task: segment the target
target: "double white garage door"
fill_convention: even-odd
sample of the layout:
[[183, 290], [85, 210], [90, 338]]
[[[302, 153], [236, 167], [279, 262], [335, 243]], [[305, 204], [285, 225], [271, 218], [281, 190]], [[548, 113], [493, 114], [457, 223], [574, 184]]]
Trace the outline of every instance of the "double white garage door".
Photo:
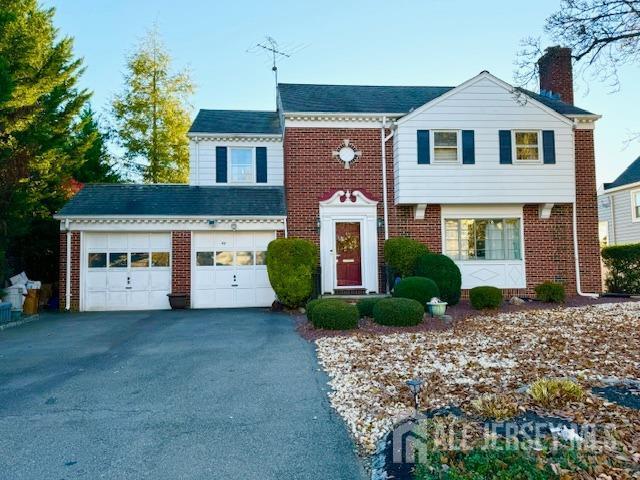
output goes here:
[[[169, 309], [167, 294], [171, 292], [171, 270], [172, 254], [170, 233], [94, 233], [86, 232], [83, 236], [83, 250], [81, 284], [83, 291], [82, 309], [90, 311]], [[268, 243], [275, 238], [275, 232], [194, 232], [192, 237], [191, 304], [193, 308], [249, 307], [272, 305], [275, 295], [269, 283], [264, 259]]]

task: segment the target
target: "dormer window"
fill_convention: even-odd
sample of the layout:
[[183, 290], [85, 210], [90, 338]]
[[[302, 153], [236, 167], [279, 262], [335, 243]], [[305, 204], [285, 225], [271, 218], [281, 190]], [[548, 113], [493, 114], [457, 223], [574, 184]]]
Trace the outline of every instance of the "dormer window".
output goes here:
[[538, 131], [514, 131], [514, 154], [515, 162], [530, 163], [536, 163], [541, 161], [540, 135]]
[[254, 183], [254, 170], [255, 172], [253, 157], [254, 148], [240, 148], [234, 147], [230, 149], [230, 154], [229, 175], [231, 183]]
[[459, 138], [458, 131], [454, 130], [437, 130], [433, 132], [433, 163], [459, 163], [459, 154], [460, 150], [459, 145]]

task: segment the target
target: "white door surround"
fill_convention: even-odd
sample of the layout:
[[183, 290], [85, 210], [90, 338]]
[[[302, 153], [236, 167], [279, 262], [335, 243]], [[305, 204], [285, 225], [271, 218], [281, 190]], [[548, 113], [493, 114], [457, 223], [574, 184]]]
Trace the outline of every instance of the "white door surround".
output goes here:
[[377, 202], [364, 192], [360, 190], [338, 190], [323, 196], [319, 203], [320, 245], [321, 279], [322, 293], [334, 293], [337, 288], [336, 249], [336, 223], [360, 223], [360, 230], [362, 277], [362, 285], [358, 287], [351, 286], [342, 288], [362, 288], [369, 292], [378, 292], [378, 243], [377, 220]]

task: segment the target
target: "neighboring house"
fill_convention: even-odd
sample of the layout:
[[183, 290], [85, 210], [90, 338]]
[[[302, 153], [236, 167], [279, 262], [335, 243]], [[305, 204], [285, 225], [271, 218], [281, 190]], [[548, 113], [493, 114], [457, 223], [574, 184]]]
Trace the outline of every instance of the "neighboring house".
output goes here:
[[574, 106], [570, 50], [553, 47], [540, 59], [541, 94], [518, 90], [485, 71], [456, 87], [374, 86], [279, 84], [277, 111], [200, 110], [190, 130], [190, 185], [88, 185], [55, 216], [61, 220], [61, 303], [71, 309], [92, 310], [167, 308], [167, 292], [190, 294], [191, 307], [268, 306], [274, 299], [265, 267], [265, 251], [270, 240], [285, 236], [308, 238], [319, 245], [322, 293], [365, 293], [385, 291], [382, 247], [386, 238], [408, 235], [453, 258], [462, 270], [464, 290], [479, 285], [495, 285], [509, 294], [530, 295], [537, 284], [548, 280], [565, 282], [570, 293], [601, 290], [593, 135], [594, 122], [600, 117]]
[[601, 244], [610, 245], [633, 243], [640, 243], [640, 156], [628, 166], [626, 170], [611, 183], [605, 183], [598, 196], [599, 231]]

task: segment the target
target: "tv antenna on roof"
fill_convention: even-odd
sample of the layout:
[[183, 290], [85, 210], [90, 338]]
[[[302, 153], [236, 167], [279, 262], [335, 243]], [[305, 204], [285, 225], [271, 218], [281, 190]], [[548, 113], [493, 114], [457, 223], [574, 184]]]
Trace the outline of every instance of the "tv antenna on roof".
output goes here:
[[283, 59], [290, 58], [293, 54], [306, 47], [306, 45], [291, 48], [291, 49], [280, 46], [276, 40], [272, 37], [267, 35], [264, 40], [247, 49], [247, 53], [252, 53], [260, 51], [265, 52], [270, 56], [272, 63], [272, 71], [274, 72], [274, 76], [276, 91], [276, 96], [277, 98], [278, 75], [278, 60]]

